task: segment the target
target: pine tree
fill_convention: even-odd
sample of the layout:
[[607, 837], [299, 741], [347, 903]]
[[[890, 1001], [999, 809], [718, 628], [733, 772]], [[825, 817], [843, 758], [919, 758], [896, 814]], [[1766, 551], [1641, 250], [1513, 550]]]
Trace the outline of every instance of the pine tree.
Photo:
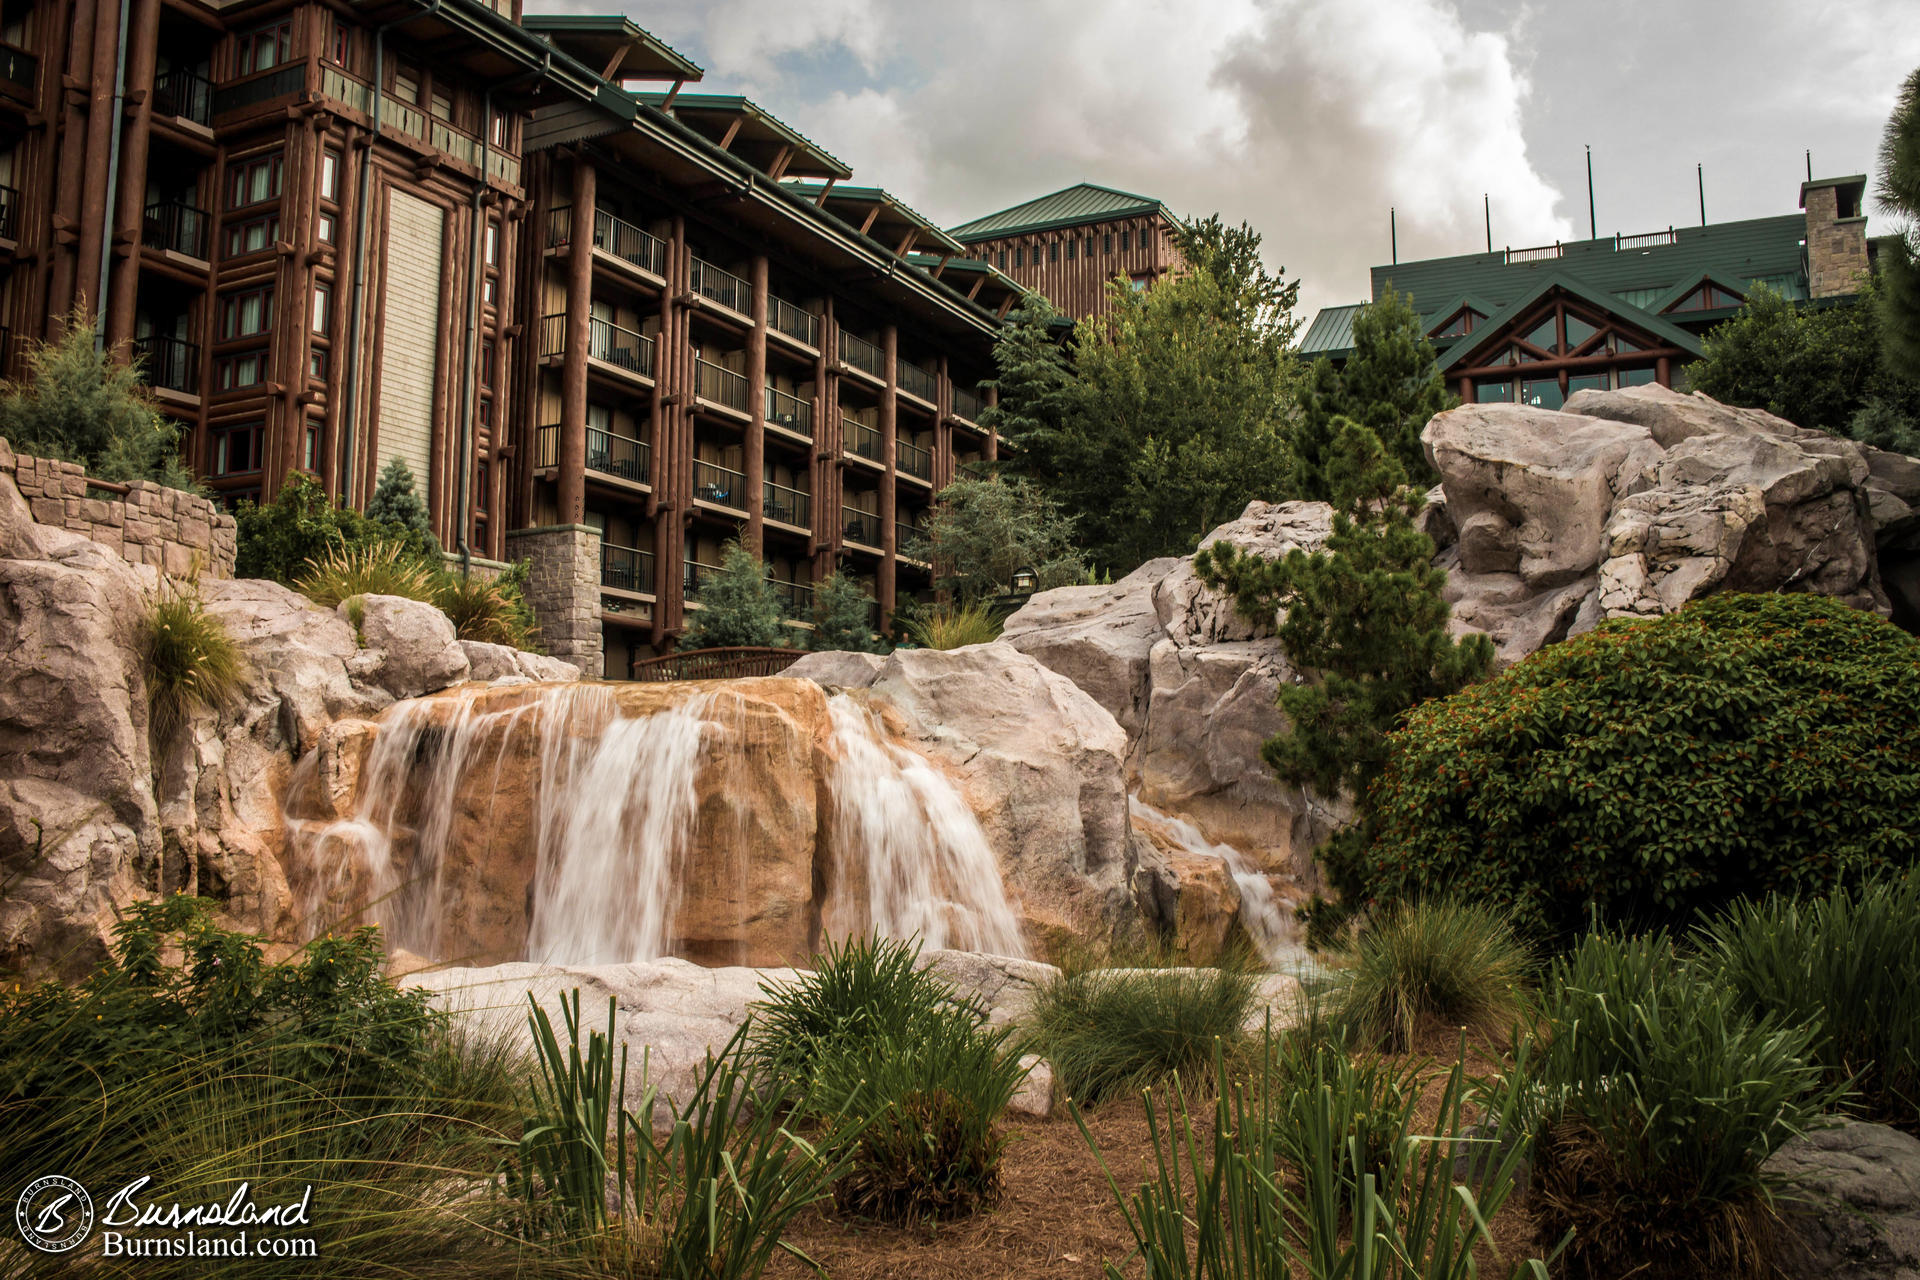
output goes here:
[[22, 452], [79, 463], [95, 478], [123, 483], [147, 479], [179, 489], [195, 489], [193, 478], [178, 453], [178, 429], [158, 411], [135, 363], [124, 363], [95, 348], [93, 327], [85, 313], [77, 310], [65, 318], [63, 335], [51, 343], [33, 346], [26, 357], [28, 375], [24, 382], [0, 384], [0, 435]]
[[687, 612], [687, 628], [680, 641], [680, 649], [689, 650], [719, 647], [783, 647], [790, 631], [783, 624], [781, 602], [762, 562], [737, 542], [729, 542], [724, 550], [720, 570], [702, 583], [693, 600], [701, 607]]
[[383, 467], [378, 478], [375, 491], [368, 503], [366, 513], [369, 520], [389, 527], [399, 538], [408, 552], [439, 569], [442, 547], [432, 531], [427, 505], [416, 491], [414, 477], [407, 463], [396, 454]]
[[1074, 526], [1036, 484], [1020, 476], [957, 480], [940, 491], [928, 517], [924, 539], [909, 552], [937, 565], [936, 588], [967, 604], [1008, 592], [1013, 573], [1026, 567], [1034, 570], [1040, 590], [1082, 582], [1087, 566], [1074, 545]]
[[814, 651], [881, 652], [886, 646], [874, 637], [871, 614], [872, 600], [858, 580], [836, 569], [826, 580], [815, 586], [812, 617], [813, 629], [808, 638], [807, 647]]
[[1878, 200], [1882, 213], [1907, 220], [1904, 230], [1884, 240], [1880, 257], [1881, 285], [1878, 296], [1882, 339], [1889, 373], [1920, 384], [1920, 69], [1916, 69], [1904, 82], [1882, 140], [1879, 156]]
[[1386, 738], [1408, 709], [1431, 698], [1452, 693], [1488, 671], [1493, 649], [1484, 636], [1453, 639], [1446, 629], [1450, 610], [1444, 598], [1445, 572], [1433, 566], [1434, 544], [1413, 525], [1425, 498], [1405, 485], [1405, 472], [1373, 431], [1350, 419], [1336, 419], [1323, 467], [1336, 512], [1323, 550], [1275, 559], [1249, 554], [1221, 541], [1197, 553], [1194, 564], [1203, 581], [1232, 595], [1238, 610], [1249, 619], [1269, 619], [1286, 610], [1276, 635], [1293, 668], [1319, 678], [1279, 687], [1277, 703], [1291, 727], [1263, 745], [1262, 756], [1282, 780], [1353, 799], [1357, 819], [1321, 854], [1332, 881], [1350, 908], [1365, 898], [1358, 870], [1369, 832], [1368, 793], [1387, 760]]
[[1459, 403], [1447, 390], [1432, 347], [1409, 297], [1388, 288], [1382, 297], [1360, 310], [1354, 318], [1355, 349], [1343, 369], [1336, 370], [1324, 357], [1315, 362], [1301, 397], [1302, 418], [1293, 435], [1293, 493], [1299, 498], [1331, 500], [1332, 491], [1326, 469], [1341, 417], [1369, 427], [1416, 485], [1428, 488], [1438, 479], [1425, 456], [1420, 436], [1431, 417]]

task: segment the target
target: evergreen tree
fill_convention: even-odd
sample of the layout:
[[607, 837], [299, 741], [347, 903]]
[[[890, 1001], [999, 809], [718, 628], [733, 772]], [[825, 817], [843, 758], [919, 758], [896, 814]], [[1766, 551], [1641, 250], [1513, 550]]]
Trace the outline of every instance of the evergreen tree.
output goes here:
[[1884, 351], [1890, 373], [1920, 384], [1920, 69], [1915, 69], [1904, 82], [1882, 140], [1879, 156], [1880, 178], [1876, 194], [1882, 213], [1906, 220], [1904, 229], [1884, 241], [1879, 260], [1882, 285], [1878, 300]]
[[1410, 708], [1431, 698], [1450, 694], [1488, 671], [1493, 649], [1484, 636], [1453, 639], [1446, 629], [1450, 610], [1443, 596], [1445, 572], [1433, 566], [1434, 544], [1413, 525], [1425, 498], [1405, 485], [1405, 472], [1372, 430], [1350, 419], [1337, 419], [1322, 465], [1335, 511], [1331, 531], [1322, 550], [1274, 559], [1246, 553], [1222, 541], [1195, 555], [1195, 570], [1208, 585], [1230, 592], [1244, 617], [1266, 620], [1285, 610], [1276, 635], [1293, 668], [1317, 676], [1302, 684], [1281, 684], [1276, 701], [1291, 727], [1263, 745], [1262, 756], [1282, 780], [1353, 799], [1357, 817], [1322, 854], [1331, 879], [1350, 909], [1364, 900], [1366, 889], [1358, 877], [1369, 832], [1368, 791], [1386, 763], [1386, 736]]
[[1031, 293], [1008, 315], [994, 346], [996, 403], [983, 409], [979, 424], [1018, 444], [1024, 453], [1022, 470], [1045, 482], [1058, 476], [1070, 444], [1062, 434], [1072, 394], [1073, 370], [1054, 330], [1060, 315], [1043, 295]]
[[813, 630], [808, 636], [807, 647], [814, 651], [883, 652], [886, 646], [873, 633], [871, 613], [872, 600], [859, 580], [836, 569], [828, 578], [815, 587], [812, 618]]
[[1301, 401], [1302, 417], [1293, 437], [1293, 496], [1332, 501], [1332, 488], [1326, 471], [1342, 417], [1368, 427], [1416, 485], [1427, 488], [1438, 480], [1426, 458], [1420, 435], [1434, 414], [1456, 406], [1459, 401], [1447, 391], [1435, 354], [1408, 296], [1397, 293], [1389, 286], [1383, 296], [1360, 310], [1354, 318], [1355, 349], [1343, 369], [1335, 369], [1325, 357], [1316, 361], [1307, 379]]
[[79, 463], [95, 478], [123, 483], [145, 479], [188, 491], [196, 487], [178, 452], [179, 429], [156, 408], [136, 363], [124, 363], [95, 348], [94, 331], [86, 315], [78, 310], [65, 318], [63, 335], [53, 342], [33, 346], [26, 356], [27, 376], [23, 382], [0, 384], [0, 435], [22, 452]]
[[687, 613], [687, 628], [679, 642], [682, 650], [740, 646], [777, 647], [785, 645], [790, 630], [784, 626], [781, 602], [761, 561], [737, 542], [730, 542], [724, 550], [720, 570], [701, 584], [693, 599], [700, 607]]
[[427, 503], [416, 492], [414, 476], [405, 460], [395, 454], [382, 468], [366, 512], [368, 520], [392, 529], [409, 553], [438, 569], [443, 548], [432, 531]]
[[1073, 542], [1073, 524], [1036, 484], [1018, 475], [980, 479], [959, 479], [940, 491], [928, 517], [924, 536], [908, 547], [909, 553], [936, 565], [935, 587], [969, 604], [1008, 592], [1012, 574], [1025, 567], [1035, 571], [1040, 590], [1078, 582], [1084, 579], [1087, 566]]

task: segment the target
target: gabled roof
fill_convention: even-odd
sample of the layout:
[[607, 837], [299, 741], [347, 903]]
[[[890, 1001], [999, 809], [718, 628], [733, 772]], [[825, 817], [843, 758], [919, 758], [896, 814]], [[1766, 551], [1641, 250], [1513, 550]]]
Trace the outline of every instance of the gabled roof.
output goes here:
[[549, 40], [553, 45], [582, 60], [606, 80], [643, 79], [697, 81], [703, 78], [703, 69], [646, 30], [619, 15], [524, 14], [521, 23], [524, 28]]
[[1091, 183], [1081, 183], [951, 228], [952, 235], [963, 241], [972, 242], [1156, 212], [1173, 217], [1160, 200]]
[[1465, 308], [1470, 308], [1483, 319], [1490, 317], [1500, 308], [1475, 294], [1462, 294], [1442, 306], [1423, 314], [1423, 321], [1429, 329], [1449, 319]]
[[1323, 308], [1315, 317], [1305, 334], [1297, 343], [1297, 351], [1304, 356], [1335, 355], [1349, 352], [1354, 348], [1353, 318], [1368, 303], [1356, 303]]
[[1695, 356], [1703, 354], [1699, 338], [1662, 317], [1620, 301], [1617, 297], [1563, 271], [1541, 276], [1531, 288], [1467, 334], [1437, 350], [1438, 361], [1443, 371], [1461, 366], [1467, 358], [1487, 346], [1511, 341], [1509, 327], [1555, 289], [1580, 299], [1634, 327]]
[[903, 257], [916, 251], [958, 255], [965, 253], [965, 246], [887, 191], [877, 188], [802, 181], [782, 183], [783, 189], [826, 210], [890, 252]]
[[1646, 309], [1657, 314], [1666, 314], [1668, 309], [1684, 299], [1704, 284], [1710, 284], [1744, 298], [1751, 288], [1750, 284], [1730, 277], [1724, 273], [1709, 270], [1705, 270], [1683, 280], [1654, 300]]
[[794, 177], [845, 179], [853, 175], [848, 166], [746, 97], [730, 95], [643, 92], [632, 95], [640, 102], [663, 110], [716, 145], [744, 159], [773, 178]]

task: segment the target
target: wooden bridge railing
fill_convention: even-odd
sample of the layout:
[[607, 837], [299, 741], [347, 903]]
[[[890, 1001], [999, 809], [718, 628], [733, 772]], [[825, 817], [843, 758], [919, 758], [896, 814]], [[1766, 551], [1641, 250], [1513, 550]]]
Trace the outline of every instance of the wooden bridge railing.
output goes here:
[[777, 675], [805, 654], [802, 650], [773, 647], [750, 647], [740, 646], [695, 650], [635, 661], [631, 667], [631, 677], [637, 681], [657, 682], [739, 678]]

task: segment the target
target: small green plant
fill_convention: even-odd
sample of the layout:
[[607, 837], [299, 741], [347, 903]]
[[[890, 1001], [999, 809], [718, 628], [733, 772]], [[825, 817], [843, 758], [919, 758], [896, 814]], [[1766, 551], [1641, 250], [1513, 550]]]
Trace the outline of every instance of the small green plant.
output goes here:
[[416, 493], [414, 476], [404, 459], [394, 454], [383, 467], [379, 475], [374, 493], [367, 503], [366, 517], [369, 522], [396, 531], [402, 544], [410, 554], [428, 564], [436, 564], [442, 553], [441, 545], [433, 533], [427, 503]]
[[1230, 967], [1213, 969], [1093, 969], [1062, 974], [1038, 992], [1030, 1018], [1036, 1050], [1053, 1064], [1056, 1077], [1071, 1099], [1089, 1106], [1164, 1083], [1179, 1073], [1191, 1081], [1201, 1080], [1217, 1044], [1232, 1048], [1244, 1040], [1244, 1027], [1255, 1003], [1254, 980], [1249, 973]]
[[788, 641], [790, 630], [784, 624], [781, 602], [761, 560], [736, 541], [726, 544], [718, 571], [705, 576], [691, 600], [700, 607], [687, 613], [687, 628], [680, 641], [681, 650], [721, 647], [781, 647]]
[[1572, 1231], [1568, 1260], [1575, 1276], [1771, 1276], [1775, 1241], [1775, 1200], [1784, 1187], [1763, 1168], [1767, 1156], [1841, 1101], [1842, 1087], [1821, 1081], [1811, 1029], [1749, 1019], [1734, 988], [1705, 966], [1684, 961], [1664, 933], [1628, 938], [1604, 932], [1591, 935], [1553, 966], [1541, 994], [1546, 1042], [1532, 1070], [1539, 1138], [1537, 1217], [1549, 1232]]
[[537, 631], [531, 610], [520, 592], [517, 581], [507, 576], [491, 580], [447, 572], [434, 577], [430, 589], [433, 603], [451, 619], [459, 639], [527, 648], [532, 644]]
[[334, 504], [317, 478], [296, 470], [287, 474], [272, 502], [262, 506], [243, 501], [236, 510], [237, 538], [236, 577], [270, 579], [291, 586], [317, 562], [336, 552], [381, 544], [394, 544], [429, 573], [441, 568], [440, 546], [430, 535], [397, 522], [388, 523], [369, 519], [353, 509]]
[[836, 650], [858, 652], [882, 651], [886, 647], [874, 634], [872, 615], [873, 600], [859, 580], [836, 569], [830, 576], [815, 588], [813, 599], [812, 629], [807, 638], [808, 649], [815, 651]]
[[224, 706], [239, 695], [247, 678], [247, 663], [219, 618], [208, 612], [192, 584], [164, 585], [148, 609], [141, 628], [141, 657], [146, 682], [151, 730], [158, 741], [165, 743], [193, 712]]
[[346, 599], [371, 594], [397, 596], [428, 603], [435, 603], [435, 587], [431, 573], [395, 542], [337, 546], [316, 559], [294, 583], [294, 589], [323, 607], [336, 607]]
[[1871, 1119], [1920, 1134], [1920, 874], [1908, 874], [1805, 901], [1774, 894], [1763, 901], [1739, 903], [1706, 924], [1700, 940], [1705, 964], [1731, 986], [1750, 1015], [1814, 1030], [1812, 1052], [1831, 1085], [1849, 1084], [1857, 1091], [1857, 1107]]
[[1353, 1027], [1360, 1041], [1395, 1053], [1409, 1050], [1421, 1025], [1468, 1027], [1489, 1035], [1511, 1030], [1524, 1011], [1531, 953], [1516, 937], [1505, 914], [1490, 907], [1447, 899], [1431, 899], [1388, 907], [1367, 923], [1352, 945], [1347, 964], [1340, 970], [1333, 995], [1338, 1017]]
[[972, 645], [990, 643], [1001, 635], [1001, 624], [995, 619], [986, 602], [978, 602], [967, 605], [948, 605], [912, 621], [908, 627], [909, 638], [919, 647], [936, 650], [950, 650]]

